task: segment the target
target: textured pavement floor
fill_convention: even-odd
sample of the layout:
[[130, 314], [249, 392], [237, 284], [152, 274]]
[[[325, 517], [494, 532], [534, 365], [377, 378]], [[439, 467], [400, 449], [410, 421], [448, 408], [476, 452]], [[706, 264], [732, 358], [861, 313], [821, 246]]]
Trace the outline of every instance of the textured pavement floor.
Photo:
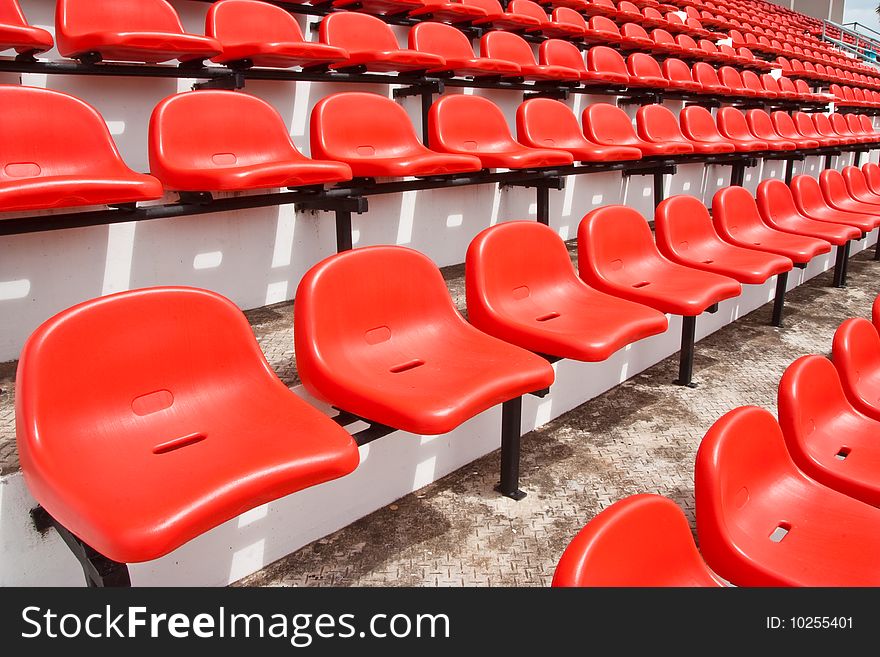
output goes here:
[[[630, 380], [523, 437], [522, 480], [529, 496], [517, 504], [492, 492], [499, 471], [497, 451], [425, 487], [296, 552], [238, 583], [250, 586], [549, 586], [555, 564], [568, 542], [587, 521], [618, 498], [644, 491], [667, 495], [683, 507], [693, 524], [693, 461], [702, 435], [719, 416], [738, 405], [757, 404], [775, 411], [776, 386], [785, 367], [802, 354], [829, 353], [834, 330], [845, 317], [870, 316], [870, 305], [880, 289], [880, 263], [871, 262], [873, 250], [852, 258], [847, 289], [830, 288], [830, 271], [787, 293], [785, 325], [781, 330], [769, 326], [769, 304], [700, 341], [696, 354], [695, 377], [701, 384], [696, 390], [671, 385], [677, 373], [677, 356], [672, 356]], [[293, 361], [292, 304], [284, 303], [246, 313], [271, 364], [289, 386], [298, 383]], [[14, 437], [13, 387], [15, 363], [0, 364], [0, 472], [7, 473], [18, 468]], [[463, 307], [462, 267], [443, 270], [458, 307]]]

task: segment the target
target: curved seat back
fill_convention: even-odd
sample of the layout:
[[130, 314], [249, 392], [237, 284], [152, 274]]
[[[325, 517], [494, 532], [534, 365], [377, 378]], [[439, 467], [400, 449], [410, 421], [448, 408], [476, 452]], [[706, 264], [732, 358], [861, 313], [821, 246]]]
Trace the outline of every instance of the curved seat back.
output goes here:
[[742, 78], [738, 70], [728, 65], [718, 68], [718, 75], [720, 82], [736, 93], [741, 93], [745, 88]]
[[582, 114], [583, 131], [587, 138], [599, 144], [622, 145], [636, 145], [641, 141], [637, 136], [629, 116], [617, 106], [605, 103], [595, 103], [586, 107]]
[[773, 225], [791, 218], [804, 217], [797, 207], [791, 189], [783, 181], [776, 179], [767, 179], [758, 184], [756, 192], [756, 203], [761, 217], [768, 223]]
[[706, 62], [696, 62], [693, 67], [693, 78], [708, 88], [713, 87], [723, 86], [723, 84], [718, 77], [716, 69]]
[[623, 58], [618, 52], [607, 46], [593, 46], [587, 53], [587, 64], [588, 70], [595, 72], [603, 72], [621, 74], [629, 76], [626, 64]]
[[717, 119], [717, 124], [720, 132], [724, 136], [742, 141], [755, 141], [756, 138], [749, 129], [748, 123], [745, 116], [739, 109], [732, 107], [723, 107], [718, 110]]
[[830, 208], [823, 194], [818, 181], [811, 176], [805, 175], [793, 176], [790, 186], [795, 203], [800, 212], [808, 216], [814, 216], [825, 213]]
[[776, 110], [770, 116], [772, 125], [776, 133], [783, 138], [797, 141], [805, 138], [798, 130], [791, 116], [786, 111]]
[[744, 70], [741, 75], [745, 88], [757, 92], [758, 95], [763, 95], [766, 90], [762, 84], [760, 79], [754, 71], [748, 70]]
[[304, 41], [300, 27], [291, 13], [277, 6], [257, 0], [223, 0], [211, 5], [206, 18], [206, 34], [217, 39], [225, 46], [233, 46], [256, 43], [288, 43]]
[[678, 82], [683, 82], [687, 83], [696, 82], [693, 77], [691, 69], [684, 61], [676, 58], [666, 58], [661, 68], [664, 76], [673, 83]]
[[691, 143], [682, 133], [678, 119], [672, 111], [663, 105], [643, 105], [637, 112], [636, 123], [639, 137], [648, 141], [663, 143], [676, 142]]
[[357, 12], [333, 12], [320, 21], [319, 38], [322, 43], [342, 48], [352, 55], [361, 53], [395, 51], [401, 50], [397, 40], [389, 25], [377, 17]]
[[630, 75], [636, 78], [665, 78], [659, 64], [651, 55], [644, 53], [632, 53], [627, 59], [628, 70]]
[[561, 6], [553, 9], [552, 16], [552, 21], [565, 25], [571, 25], [579, 28], [583, 30], [587, 30], [587, 22], [581, 14], [573, 9], [568, 7]]
[[443, 96], [432, 105], [429, 115], [429, 143], [433, 148], [446, 152], [500, 152], [512, 149], [523, 148], [511, 136], [505, 117], [499, 107], [484, 97], [457, 94]]
[[812, 138], [822, 138], [823, 136], [817, 131], [814, 123], [809, 114], [799, 111], [791, 115], [799, 133], [805, 137]]
[[862, 165], [862, 170], [867, 184], [874, 194], [880, 194], [880, 165], [870, 162]]
[[849, 402], [860, 411], [874, 418], [880, 417], [880, 390], [877, 385], [880, 381], [880, 336], [872, 322], [862, 318], [850, 318], [841, 323], [834, 335], [832, 346], [833, 363], [837, 370], [844, 391]]
[[851, 196], [869, 200], [873, 203], [876, 196], [869, 188], [863, 171], [857, 167], [853, 166], [848, 166], [843, 169], [842, 173], [847, 189]]
[[568, 41], [560, 39], [547, 39], [540, 44], [539, 49], [539, 59], [541, 64], [567, 67], [579, 71], [586, 71], [586, 67], [583, 53], [572, 43]]
[[469, 40], [461, 31], [450, 25], [438, 22], [424, 21], [415, 25], [409, 32], [408, 43], [410, 49], [443, 57], [447, 59], [466, 60], [475, 58], [473, 49]]
[[819, 176], [819, 186], [823, 196], [828, 204], [833, 206], [842, 207], [855, 203], [854, 199], [849, 195], [844, 178], [840, 171], [833, 169], [824, 169]]
[[724, 137], [719, 131], [715, 120], [707, 109], [701, 106], [694, 105], [683, 108], [679, 116], [681, 128], [683, 132], [688, 138], [693, 140], [710, 142], [715, 141], [725, 141]]
[[483, 57], [510, 61], [523, 66], [536, 66], [534, 55], [529, 44], [521, 37], [509, 32], [496, 30], [488, 32], [481, 37], [480, 44], [480, 52]]
[[782, 139], [776, 131], [769, 115], [763, 109], [749, 109], [746, 115], [747, 123], [752, 134], [760, 139], [773, 141]]
[[755, 200], [746, 188], [738, 186], [730, 186], [721, 189], [714, 195], [712, 205], [712, 216], [714, 225], [719, 234], [734, 236], [741, 235], [757, 228], [762, 229], [766, 228], [759, 214]]
[[668, 257], [675, 254], [692, 257], [700, 253], [702, 247], [710, 247], [724, 244], [714, 229], [708, 210], [700, 200], [692, 196], [678, 195], [666, 199], [659, 204], [655, 212], [655, 237], [658, 249]]
[[576, 117], [569, 107], [563, 102], [546, 98], [534, 98], [526, 101], [519, 106], [516, 117], [517, 139], [520, 143], [533, 147], [544, 148], [559, 148], [567, 146], [583, 147], [586, 141]]

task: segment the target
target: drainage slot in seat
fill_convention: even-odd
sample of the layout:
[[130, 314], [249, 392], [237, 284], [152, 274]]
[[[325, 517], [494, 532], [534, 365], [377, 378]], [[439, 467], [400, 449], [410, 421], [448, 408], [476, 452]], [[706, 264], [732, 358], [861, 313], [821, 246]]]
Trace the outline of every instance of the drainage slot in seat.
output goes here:
[[642, 288], [647, 286], [650, 285], [650, 281], [642, 281], [631, 286], [634, 288]]
[[400, 373], [414, 369], [421, 366], [425, 364], [421, 359], [414, 359], [408, 362], [393, 366], [390, 368], [390, 372], [395, 373]]
[[156, 445], [153, 449], [153, 453], [159, 455], [174, 451], [196, 444], [205, 440], [208, 437], [202, 433], [193, 433]]
[[702, 261], [703, 264], [711, 264], [715, 261], [711, 259], [706, 260]]
[[778, 543], [782, 541], [788, 534], [791, 530], [791, 524], [787, 522], [782, 522], [776, 527], [769, 537], [772, 542]]
[[848, 457], [851, 452], [851, 448], [845, 447], [841, 447], [839, 451], [835, 455], [836, 458], [840, 460], [844, 460]]
[[559, 317], [561, 315], [557, 312], [551, 312], [544, 315], [537, 317], [535, 321], [542, 322], [551, 320]]

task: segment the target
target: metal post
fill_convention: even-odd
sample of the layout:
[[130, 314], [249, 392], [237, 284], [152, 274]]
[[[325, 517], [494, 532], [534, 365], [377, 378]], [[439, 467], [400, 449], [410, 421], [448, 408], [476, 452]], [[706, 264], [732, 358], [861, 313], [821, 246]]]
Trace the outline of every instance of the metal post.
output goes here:
[[421, 102], [421, 113], [422, 135], [423, 144], [427, 146], [429, 142], [429, 115], [430, 109], [433, 103], [434, 90], [430, 85], [422, 87], [420, 96]]
[[850, 246], [850, 240], [842, 244], [837, 246], [835, 266], [833, 276], [833, 286], [836, 288], [842, 288], [846, 286], [846, 280], [847, 264], [849, 256]]
[[692, 377], [694, 357], [695, 339], [696, 316], [683, 316], [682, 321], [681, 348], [680, 355], [679, 376], [675, 383], [679, 385], [693, 388], [697, 386], [692, 381]]
[[856, 150], [858, 151], [855, 151], [854, 160], [854, 166], [858, 167], [861, 166], [861, 159], [864, 151], [860, 150]]
[[549, 186], [540, 183], [536, 185], [537, 207], [537, 221], [542, 224], [549, 226]]
[[874, 255], [873, 260], [876, 261], [880, 261], [880, 233], [878, 233], [878, 238], [876, 243], [875, 244]]
[[661, 172], [656, 172], [653, 174], [654, 192], [654, 208], [656, 209], [664, 199], [664, 174]]
[[742, 186], [744, 182], [745, 172], [745, 162], [736, 162], [732, 164], [731, 181], [731, 186]]
[[790, 185], [792, 180], [795, 160], [793, 159], [788, 159], [786, 163], [785, 178], [785, 183], [788, 187]]
[[517, 501], [522, 499], [527, 495], [519, 487], [520, 452], [521, 432], [522, 398], [518, 397], [507, 401], [502, 404], [501, 438], [501, 475], [500, 484], [494, 488], [503, 495]]
[[775, 327], [782, 327], [784, 300], [787, 286], [788, 272], [783, 272], [777, 275], [776, 287], [771, 324]]
[[336, 228], [337, 254], [349, 250], [353, 248], [351, 212], [346, 210], [335, 210]]
[[825, 157], [824, 169], [828, 169], [832, 168], [833, 156], [832, 154], [827, 154]]

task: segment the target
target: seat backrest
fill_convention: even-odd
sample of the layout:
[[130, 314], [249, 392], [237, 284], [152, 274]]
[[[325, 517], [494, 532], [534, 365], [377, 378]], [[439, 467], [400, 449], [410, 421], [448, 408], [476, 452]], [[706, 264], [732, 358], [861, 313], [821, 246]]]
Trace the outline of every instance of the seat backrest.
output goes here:
[[852, 136], [852, 132], [844, 116], [836, 112], [829, 114], [829, 120], [834, 131], [839, 134], [848, 137]]
[[832, 343], [832, 358], [846, 396], [851, 404], [862, 411], [878, 407], [876, 381], [877, 372], [880, 372], [880, 335], [872, 322], [863, 318], [850, 318], [841, 323], [835, 333]]
[[636, 124], [638, 135], [647, 141], [664, 143], [679, 142], [690, 143], [682, 133], [679, 124], [679, 120], [671, 110], [660, 104], [643, 105], [637, 112], [636, 119]]
[[576, 26], [582, 29], [587, 29], [587, 23], [583, 16], [578, 12], [568, 7], [556, 7], [552, 13], [552, 20], [557, 23]]
[[489, 100], [483, 97], [460, 94], [442, 96], [431, 106], [428, 119], [429, 137], [429, 146], [444, 151], [496, 152], [518, 147], [511, 135], [506, 120], [500, 108]]
[[656, 44], [675, 45], [677, 43], [671, 33], [664, 29], [660, 28], [656, 28], [651, 31], [650, 35], [652, 39]]
[[731, 186], [718, 190], [712, 200], [712, 216], [714, 225], [719, 234], [735, 235], [756, 227], [765, 227], [759, 213], [754, 199], [748, 190], [740, 186]]
[[580, 71], [585, 71], [586, 67], [583, 53], [572, 43], [568, 41], [560, 39], [547, 39], [540, 44], [539, 49], [539, 60], [541, 64], [561, 66]]
[[520, 36], [504, 31], [497, 30], [485, 33], [480, 39], [480, 48], [481, 56], [513, 62], [522, 66], [534, 66], [536, 62], [530, 45]]
[[782, 181], [777, 179], [767, 179], [760, 182], [756, 191], [756, 202], [759, 213], [766, 223], [773, 225], [794, 217], [803, 217], [795, 203], [791, 189]]
[[782, 56], [778, 56], [775, 60], [779, 67], [784, 73], [791, 72], [792, 68], [791, 62], [786, 58]]
[[206, 17], [206, 35], [217, 39], [225, 46], [263, 42], [276, 43], [303, 42], [301, 29], [291, 13], [277, 6], [257, 0], [222, 0], [211, 5]]
[[643, 16], [650, 19], [657, 20], [665, 20], [665, 19], [660, 11], [653, 7], [644, 7], [642, 11]]
[[[337, 390], [333, 370], [355, 358], [366, 366], [385, 369], [388, 363], [400, 360], [399, 343], [413, 333], [433, 329], [441, 336], [444, 324], [464, 322], [453, 303], [439, 268], [426, 256], [409, 248], [398, 246], [371, 246], [348, 251], [331, 256], [312, 267], [301, 280], [295, 295], [294, 335], [297, 370], [306, 388], [319, 399], [346, 397], [349, 392]], [[340, 314], [340, 307], [346, 307], [344, 315]]]
[[[242, 166], [295, 159], [304, 159], [294, 146], [284, 122], [277, 110], [264, 100], [242, 92], [219, 90], [201, 90], [172, 95], [159, 103], [152, 113], [149, 129], [149, 154], [151, 173], [163, 181], [166, 169], [210, 169], [217, 166]], [[240, 121], [244, 115], [248, 121]]]
[[748, 70], [744, 70], [741, 75], [745, 88], [760, 92], [765, 91], [760, 79], [754, 71]]
[[663, 73], [658, 62], [650, 55], [646, 53], [632, 53], [627, 59], [627, 63], [629, 72], [633, 77], [644, 78], [664, 78]]
[[708, 210], [700, 199], [686, 195], [676, 195], [666, 199], [657, 206], [654, 217], [656, 242], [660, 252], [668, 257], [672, 254], [684, 254], [689, 252], [699, 255], [701, 245], [722, 243], [722, 241], [715, 231]]
[[840, 136], [833, 128], [829, 118], [825, 115], [821, 113], [816, 113], [812, 115], [813, 123], [817, 131], [824, 136]]
[[708, 39], [700, 39], [698, 43], [699, 48], [704, 52], [708, 54], [716, 54], [720, 52], [716, 44]]
[[17, 26], [28, 26], [27, 20], [17, 0], [0, 0], [0, 23]]
[[694, 50], [699, 48], [697, 42], [690, 36], [686, 34], [678, 34], [675, 38], [676, 43], [682, 47], [689, 50]]
[[595, 209], [586, 215], [578, 226], [578, 268], [581, 279], [598, 288], [606, 289], [609, 283], [629, 285], [640, 282], [643, 278], [641, 271], [667, 262], [661, 256], [655, 245], [649, 225], [643, 216], [633, 208], [620, 205], [610, 205]]
[[834, 95], [836, 99], [840, 100], [844, 100], [844, 93], [842, 87], [836, 83], [832, 83], [829, 88], [830, 93]]
[[732, 107], [723, 107], [718, 110], [717, 117], [717, 124], [720, 132], [727, 137], [740, 140], [749, 141], [756, 139], [749, 129], [745, 115], [739, 109]]
[[780, 91], [787, 93], [800, 93], [794, 83], [789, 77], [782, 76], [776, 80]]
[[588, 70], [595, 72], [609, 72], [628, 75], [628, 71], [624, 60], [620, 53], [609, 47], [605, 46], [593, 46], [587, 53], [587, 64]]
[[796, 79], [793, 84], [794, 86], [794, 91], [800, 94], [811, 94], [813, 93], [806, 81], [801, 79]]
[[871, 162], [862, 165], [862, 171], [869, 188], [875, 193], [880, 194], [880, 166]]
[[673, 25], [680, 26], [684, 26], [684, 21], [676, 13], [672, 12], [666, 12], [665, 17], [666, 21]]
[[498, 15], [503, 13], [503, 10], [498, 0], [461, 0], [462, 4], [478, 7], [484, 10], [490, 16]]
[[534, 18], [542, 24], [551, 22], [545, 10], [540, 6], [531, 0], [511, 0], [507, 8], [508, 13], [523, 15]]
[[693, 105], [682, 109], [679, 116], [682, 132], [690, 139], [701, 141], [717, 141], [725, 139], [718, 130], [716, 122], [709, 110], [701, 106]]
[[635, 23], [625, 23], [621, 29], [621, 34], [629, 38], [646, 39], [651, 39], [643, 27]]
[[874, 134], [875, 130], [872, 119], [866, 115], [862, 114], [863, 115], [858, 115], [858, 119], [863, 128], [863, 131], [867, 134]]
[[716, 69], [707, 62], [696, 62], [693, 66], [693, 78], [705, 86], [718, 86], [722, 84], [718, 77]]
[[830, 203], [836, 204], [841, 201], [850, 201], [851, 199], [847, 190], [845, 181], [840, 171], [833, 169], [824, 169], [819, 176], [819, 186], [825, 199]]
[[556, 568], [553, 579], [553, 587], [626, 586], [717, 586], [721, 584], [707, 568], [695, 546], [688, 522], [680, 508], [669, 499], [654, 494], [643, 494], [628, 497], [615, 503], [601, 512], [582, 529], [565, 550]]
[[395, 51], [401, 49], [389, 25], [377, 17], [357, 12], [342, 11], [332, 13], [322, 19], [319, 29], [319, 39], [323, 43], [342, 48], [352, 54], [373, 51]]
[[719, 52], [726, 55], [730, 57], [734, 57], [738, 56], [736, 50], [731, 46], [726, 44], [722, 44], [718, 46]]
[[0, 123], [3, 127], [3, 137], [0, 141], [0, 183], [53, 176], [76, 175], [93, 176], [100, 172], [118, 172], [127, 170], [104, 120], [95, 109], [83, 101], [65, 93], [39, 88], [16, 85], [0, 85]]
[[621, 0], [617, 5], [618, 12], [629, 14], [637, 14], [641, 16], [639, 9], [635, 4], [626, 0]]
[[873, 195], [868, 186], [863, 171], [857, 167], [853, 166], [846, 166], [841, 172], [847, 188], [852, 196], [864, 197]]
[[734, 91], [742, 90], [745, 87], [739, 71], [731, 66], [726, 65], [718, 68], [718, 77], [721, 83]]
[[823, 194], [818, 181], [810, 175], [803, 175], [793, 176], [790, 186], [795, 203], [798, 209], [801, 213], [809, 216], [814, 214], [818, 210], [828, 209], [828, 205]]
[[587, 138], [598, 143], [619, 145], [632, 144], [640, 141], [637, 136], [631, 120], [627, 114], [617, 106], [606, 103], [595, 103], [586, 107], [582, 114], [583, 131]]
[[608, 32], [620, 34], [619, 28], [617, 26], [611, 19], [603, 16], [592, 16], [589, 20], [589, 29], [597, 31]]
[[767, 91], [773, 92], [778, 94], [780, 92], [780, 88], [775, 78], [769, 74], [767, 73], [761, 75], [761, 79], [762, 87]]
[[97, 3], [90, 0], [58, 0], [56, 7], [56, 29], [61, 48], [65, 35], [78, 35], [97, 32], [158, 32], [183, 33], [184, 29], [176, 11], [167, 0], [114, 0], [110, 2]]
[[544, 98], [534, 98], [526, 101], [519, 106], [516, 114], [517, 140], [521, 143], [535, 147], [552, 148], [558, 148], [569, 144], [583, 146], [585, 140], [576, 116], [566, 104], [556, 100]]
[[749, 109], [746, 114], [747, 123], [752, 134], [761, 139], [779, 140], [780, 136], [776, 131], [769, 115], [763, 109]]
[[671, 81], [686, 82], [692, 82], [694, 81], [690, 67], [682, 60], [675, 58], [666, 58], [661, 67], [664, 77]]
[[810, 115], [804, 112], [798, 111], [792, 114], [792, 118], [797, 129], [800, 134], [806, 137], [812, 138], [821, 137], [821, 136], [816, 129]]
[[432, 54], [451, 59], [474, 59], [473, 49], [469, 40], [461, 31], [450, 25], [438, 22], [425, 21], [417, 24], [409, 31], [408, 42], [409, 48], [420, 52]]
[[[424, 151], [424, 147], [419, 140], [406, 112], [401, 106], [388, 98], [377, 94], [358, 92], [344, 92], [325, 97], [316, 104], [312, 111], [310, 121], [310, 145], [312, 158], [345, 161], [367, 157], [397, 157], [409, 153]], [[369, 117], [369, 120], [358, 120], [354, 117]]]

